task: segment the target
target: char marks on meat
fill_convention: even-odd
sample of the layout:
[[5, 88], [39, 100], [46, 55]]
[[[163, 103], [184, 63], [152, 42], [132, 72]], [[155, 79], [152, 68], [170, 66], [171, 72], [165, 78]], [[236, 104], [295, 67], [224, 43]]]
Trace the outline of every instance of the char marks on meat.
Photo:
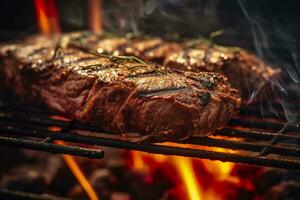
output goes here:
[[215, 73], [201, 72], [197, 73], [189, 72], [174, 72], [153, 64], [144, 63], [137, 60], [118, 57], [101, 56], [96, 52], [84, 51], [75, 45], [71, 45], [70, 41], [58, 43], [59, 49], [53, 38], [41, 37], [35, 38], [27, 39], [24, 43], [7, 45], [2, 46], [0, 54], [3, 61], [1, 68], [5, 75], [7, 84], [13, 88], [18, 95], [29, 101], [37, 101], [42, 102], [51, 108], [61, 112], [73, 119], [100, 127], [109, 132], [119, 134], [139, 134], [140, 140], [153, 141], [179, 140], [192, 136], [206, 136], [221, 128], [238, 112], [241, 100], [237, 90], [231, 88], [225, 76]]
[[[270, 85], [270, 82], [280, 74], [280, 69], [275, 69], [269, 66], [253, 54], [242, 48], [230, 47], [226, 47], [210, 43], [204, 40], [190, 41], [183, 43], [165, 41], [158, 37], [119, 38], [121, 37], [97, 37], [96, 35], [90, 34], [84, 38], [86, 44], [91, 48], [98, 51], [110, 53], [118, 55], [134, 55], [143, 59], [143, 60], [155, 62], [171, 69], [198, 72], [220, 72], [229, 78], [229, 81], [233, 87], [240, 90], [244, 101], [258, 100], [263, 99]], [[74, 37], [82, 39], [82, 34], [74, 34]]]
[[208, 43], [203, 43], [192, 48], [186, 48], [175, 52], [171, 52], [164, 61], [164, 65], [173, 69], [197, 72], [201, 71], [214, 72], [219, 72], [227, 76], [232, 86], [240, 90], [243, 98], [246, 101], [255, 101], [266, 98], [266, 96], [272, 80], [279, 76], [281, 69], [273, 69], [253, 54], [241, 48], [227, 48], [217, 45], [210, 46]]

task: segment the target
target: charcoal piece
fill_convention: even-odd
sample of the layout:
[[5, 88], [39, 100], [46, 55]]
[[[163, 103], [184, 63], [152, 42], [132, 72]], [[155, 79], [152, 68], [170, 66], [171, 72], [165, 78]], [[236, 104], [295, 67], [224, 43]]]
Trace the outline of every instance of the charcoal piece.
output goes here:
[[288, 182], [283, 182], [279, 184], [274, 186], [265, 196], [265, 199], [270, 200], [298, 200], [300, 197], [300, 182], [290, 181], [286, 181]]
[[28, 166], [23, 166], [20, 168], [16, 168], [8, 173], [5, 173], [1, 178], [0, 182], [1, 188], [9, 189], [11, 190], [15, 190], [40, 194], [44, 192], [46, 187], [46, 180], [44, 176], [42, 171], [40, 171], [40, 169], [35, 166], [31, 165], [26, 165]]

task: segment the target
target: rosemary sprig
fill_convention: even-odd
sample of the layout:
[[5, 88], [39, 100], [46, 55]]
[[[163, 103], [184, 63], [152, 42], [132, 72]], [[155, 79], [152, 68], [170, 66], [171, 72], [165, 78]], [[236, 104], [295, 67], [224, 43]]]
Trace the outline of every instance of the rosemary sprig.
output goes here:
[[141, 64], [146, 64], [145, 62], [138, 58], [134, 56], [110, 56], [111, 59], [116, 61], [121, 60], [122, 62], [122, 60], [126, 61], [130, 61], [135, 62]]
[[69, 36], [61, 36], [55, 46], [54, 53], [52, 57], [52, 59], [53, 61], [56, 57], [60, 49], [68, 45], [68, 44], [71, 39]]
[[56, 44], [55, 46], [54, 53], [52, 57], [52, 59], [53, 61], [56, 57], [60, 48], [62, 47], [61, 42], [62, 42], [62, 38], [60, 38]]
[[93, 55], [104, 58], [107, 58], [114, 62], [119, 63], [126, 62], [124, 61], [129, 61], [145, 65], [146, 63], [140, 59], [134, 56], [120, 56], [110, 55], [102, 53], [100, 53], [96, 51], [89, 49], [83, 46], [70, 43], [69, 45], [72, 46], [72, 47]]
[[215, 38], [216, 38], [224, 33], [224, 30], [221, 29], [210, 33], [209, 35], [209, 39], [208, 40], [210, 44], [213, 44]]
[[185, 49], [194, 48], [198, 46], [200, 44], [205, 44], [209, 46], [211, 45], [208, 39], [207, 39], [203, 37], [198, 37], [200, 38], [192, 39], [190, 40], [185, 43], [186, 45], [185, 44]]
[[210, 47], [212, 47], [216, 44], [213, 43], [215, 38], [223, 34], [224, 32], [224, 30], [218, 30], [210, 33], [208, 38], [206, 38], [201, 36], [195, 39], [190, 40], [187, 42], [186, 43], [186, 48], [194, 48], [198, 45], [200, 44], [204, 44]]
[[222, 30], [218, 30], [211, 33], [210, 32], [209, 38], [199, 37], [195, 39], [190, 40], [186, 42], [185, 49], [194, 48], [196, 48], [199, 44], [203, 44], [207, 46], [208, 47], [214, 48], [221, 51], [226, 52], [230, 51], [233, 52], [237, 52], [241, 49], [239, 47], [233, 46], [222, 46], [215, 43], [214, 44], [214, 39], [219, 36], [223, 34], [225, 32]]

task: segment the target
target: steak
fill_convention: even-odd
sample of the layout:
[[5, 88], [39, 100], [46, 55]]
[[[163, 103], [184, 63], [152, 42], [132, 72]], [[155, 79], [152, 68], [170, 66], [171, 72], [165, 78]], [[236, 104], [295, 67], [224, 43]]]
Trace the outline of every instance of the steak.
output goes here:
[[197, 73], [189, 72], [174, 72], [157, 65], [144, 62], [132, 56], [112, 56], [91, 50], [80, 44], [71, 42], [69, 37], [63, 37], [56, 43], [57, 38], [33, 37], [20, 43], [3, 45], [0, 54], [3, 65], [1, 69], [5, 75], [7, 85], [13, 88], [20, 97], [30, 102], [42, 102], [50, 108], [60, 112], [73, 119], [99, 127], [109, 132], [117, 134], [134, 135], [137, 141], [159, 142], [184, 139], [193, 136], [206, 136], [223, 127], [239, 110], [241, 100], [238, 91], [230, 87], [226, 77], [217, 73], [201, 72]]
[[144, 60], [154, 62], [172, 69], [197, 72], [220, 72], [229, 78], [229, 81], [234, 88], [239, 89], [244, 100], [250, 102], [254, 100], [264, 99], [264, 96], [270, 87], [269, 87], [272, 80], [279, 76], [281, 69], [275, 69], [265, 63], [255, 55], [242, 48], [238, 48], [226, 47], [210, 43], [204, 40], [198, 40], [197, 42], [189, 41], [183, 43], [166, 41], [158, 37], [136, 37], [130, 38], [106, 36], [98, 36], [91, 34], [84, 34], [74, 34], [74, 38], [85, 41], [85, 45], [92, 49], [117, 55], [134, 55]]
[[253, 54], [241, 48], [228, 48], [217, 45], [208, 46], [208, 43], [203, 43], [191, 48], [185, 48], [178, 51], [168, 54], [163, 64], [167, 67], [180, 70], [186, 70], [196, 72], [204, 71], [209, 72], [219, 72], [227, 76], [232, 86], [240, 91], [242, 96], [246, 103], [250, 103], [262, 99], [266, 99], [270, 95], [269, 91], [272, 81], [278, 77], [281, 71], [280, 69], [273, 69]]

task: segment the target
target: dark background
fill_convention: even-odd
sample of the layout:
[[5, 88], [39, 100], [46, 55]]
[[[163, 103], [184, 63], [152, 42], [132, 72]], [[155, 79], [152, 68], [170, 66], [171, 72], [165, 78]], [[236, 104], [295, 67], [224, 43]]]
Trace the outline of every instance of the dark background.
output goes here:
[[[171, 35], [175, 33], [185, 37], [189, 37], [208, 36], [211, 32], [222, 29], [225, 32], [214, 40], [218, 43], [241, 46], [251, 50], [270, 63], [280, 66], [298, 77], [299, 73], [298, 68], [299, 37], [300, 26], [299, 28], [300, 10], [299, 1], [287, 0], [212, 0], [208, 1], [202, 0], [113, 0], [109, 1], [103, 0], [104, 14], [104, 25], [106, 31], [121, 32], [131, 31], [136, 32], [143, 32], [150, 34]], [[0, 42], [12, 40], [31, 34], [38, 32], [35, 16], [34, 5], [33, 0], [0, 0]], [[57, 0], [60, 22], [63, 31], [88, 30], [88, 1], [84, 0]]]

